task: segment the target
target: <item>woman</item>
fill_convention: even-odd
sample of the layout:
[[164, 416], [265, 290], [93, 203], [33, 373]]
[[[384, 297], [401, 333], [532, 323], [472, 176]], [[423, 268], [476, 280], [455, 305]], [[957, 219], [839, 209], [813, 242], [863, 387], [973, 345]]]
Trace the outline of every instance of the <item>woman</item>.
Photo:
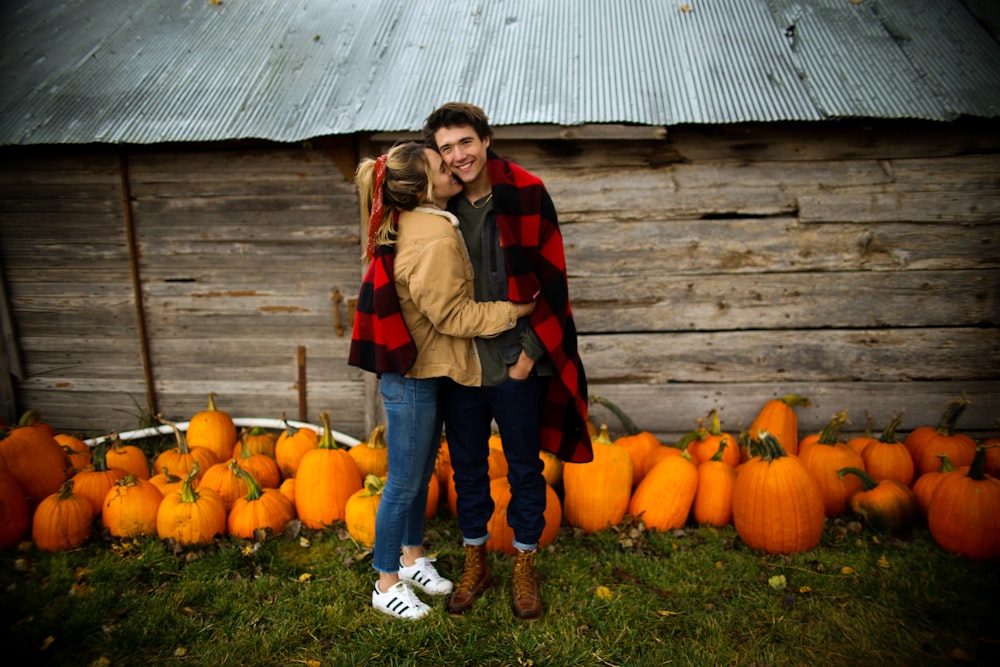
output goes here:
[[434, 559], [424, 556], [423, 535], [427, 490], [440, 442], [442, 420], [438, 406], [439, 389], [446, 378], [464, 385], [477, 386], [481, 383], [481, 368], [473, 337], [494, 336], [514, 328], [518, 317], [530, 314], [535, 304], [517, 304], [505, 301], [475, 302], [472, 267], [455, 217], [444, 210], [448, 200], [463, 189], [435, 152], [414, 142], [398, 145], [376, 160], [366, 159], [358, 167], [356, 177], [360, 195], [361, 220], [368, 223], [367, 257], [371, 260], [359, 297], [349, 363], [380, 375], [380, 391], [386, 408], [389, 473], [377, 513], [373, 565], [379, 577], [372, 595], [373, 608], [397, 618], [418, 619], [431, 609], [414, 594], [411, 585], [433, 595], [450, 595], [454, 585], [435, 571]]

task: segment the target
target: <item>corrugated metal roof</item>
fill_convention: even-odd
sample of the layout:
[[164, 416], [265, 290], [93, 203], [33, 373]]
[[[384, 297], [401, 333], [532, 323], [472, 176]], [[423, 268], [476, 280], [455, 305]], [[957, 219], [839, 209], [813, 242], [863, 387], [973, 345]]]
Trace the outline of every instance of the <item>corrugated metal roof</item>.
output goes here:
[[445, 100], [466, 100], [483, 106], [495, 125], [546, 124], [632, 124], [658, 126], [860, 117], [950, 120], [962, 115], [1000, 116], [1000, 45], [959, 0], [413, 0], [185, 0], [49, 0], [6, 0], [0, 10], [0, 144], [143, 143], [261, 138], [284, 142], [363, 131], [414, 131], [430, 111]]

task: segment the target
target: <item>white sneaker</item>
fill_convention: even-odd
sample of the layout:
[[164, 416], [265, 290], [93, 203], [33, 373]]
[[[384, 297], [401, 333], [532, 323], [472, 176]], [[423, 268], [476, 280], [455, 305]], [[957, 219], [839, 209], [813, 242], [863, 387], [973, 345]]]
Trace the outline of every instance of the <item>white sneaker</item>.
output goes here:
[[412, 620], [421, 618], [430, 612], [431, 608], [420, 600], [405, 582], [399, 581], [386, 592], [381, 592], [376, 584], [372, 594], [372, 604], [373, 608], [384, 613], [397, 618]]
[[453, 590], [453, 583], [439, 574], [433, 564], [436, 559], [432, 557], [419, 557], [412, 566], [405, 566], [400, 558], [400, 567], [398, 574], [401, 580], [408, 582], [430, 595], [450, 595]]

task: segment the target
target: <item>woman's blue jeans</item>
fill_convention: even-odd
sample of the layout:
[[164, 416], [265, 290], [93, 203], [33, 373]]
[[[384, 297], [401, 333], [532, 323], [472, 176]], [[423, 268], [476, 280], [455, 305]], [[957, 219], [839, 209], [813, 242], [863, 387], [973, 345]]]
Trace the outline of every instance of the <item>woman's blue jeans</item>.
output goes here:
[[457, 495], [458, 522], [465, 544], [483, 544], [489, 539], [488, 522], [494, 511], [488, 472], [488, 451], [492, 420], [496, 419], [508, 465], [512, 497], [508, 506], [507, 521], [514, 534], [513, 544], [517, 549], [535, 549], [545, 526], [546, 483], [542, 473], [544, 464], [540, 457], [540, 445], [542, 402], [549, 378], [532, 376], [523, 380], [508, 380], [500, 385], [487, 387], [466, 387], [449, 380], [444, 381], [442, 396], [446, 434]]
[[386, 373], [381, 376], [380, 389], [387, 416], [388, 467], [389, 471], [378, 509], [376, 520], [373, 566], [378, 572], [398, 572], [401, 546], [421, 546], [423, 542], [428, 487], [440, 444], [442, 420], [438, 407], [442, 378], [413, 379], [394, 373]]

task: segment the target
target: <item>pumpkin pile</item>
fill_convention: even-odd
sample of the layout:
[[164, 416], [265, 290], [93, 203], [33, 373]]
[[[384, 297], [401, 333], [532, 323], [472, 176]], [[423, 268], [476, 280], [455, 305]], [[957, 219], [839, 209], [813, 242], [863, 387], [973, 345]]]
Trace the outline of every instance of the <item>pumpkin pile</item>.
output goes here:
[[[592, 398], [618, 418], [625, 434], [613, 439], [607, 425], [591, 428], [594, 460], [583, 464], [564, 463], [548, 452], [540, 453], [548, 500], [540, 546], [553, 544], [563, 524], [588, 533], [609, 529], [628, 519], [642, 522], [648, 530], [671, 531], [690, 525], [732, 526], [747, 547], [774, 554], [805, 552], [819, 545], [827, 520], [852, 515], [876, 530], [903, 534], [922, 521], [939, 547], [975, 559], [1000, 558], [1000, 437], [977, 442], [955, 428], [969, 401], [964, 397], [948, 402], [937, 425], [917, 427], [902, 441], [896, 434], [905, 413], [897, 413], [877, 436], [872, 433], [871, 415], [865, 433], [845, 440], [846, 411], [834, 414], [821, 430], [800, 436], [796, 408], [811, 404], [805, 396], [789, 395], [766, 401], [747, 430], [736, 435], [724, 430], [717, 410], [712, 410], [694, 431], [667, 445], [639, 427], [615, 404], [601, 397]], [[281, 533], [293, 518], [318, 531], [341, 521], [354, 541], [369, 548], [374, 543], [376, 513], [389, 467], [384, 425], [376, 426], [367, 440], [347, 450], [336, 446], [327, 413], [321, 414], [322, 431], [286, 425], [280, 435], [257, 427], [237, 433], [232, 417], [215, 406], [215, 395], [209, 395], [208, 408], [191, 418], [186, 434], [172, 423], [176, 444], [148, 461], [143, 450], [112, 435], [91, 447], [76, 437], [57, 433], [30, 411], [0, 437], [0, 549], [9, 548], [29, 536], [39, 549], [53, 551], [71, 548], [91, 539], [96, 527], [112, 538], [153, 536], [185, 546], [209, 544], [222, 535], [257, 541]], [[489, 465], [490, 491], [495, 510], [489, 522], [488, 550], [512, 552], [513, 535], [505, 517], [511, 496], [501, 438], [490, 438]], [[457, 498], [446, 438], [427, 488], [426, 517], [432, 517], [441, 503], [455, 512]]]

